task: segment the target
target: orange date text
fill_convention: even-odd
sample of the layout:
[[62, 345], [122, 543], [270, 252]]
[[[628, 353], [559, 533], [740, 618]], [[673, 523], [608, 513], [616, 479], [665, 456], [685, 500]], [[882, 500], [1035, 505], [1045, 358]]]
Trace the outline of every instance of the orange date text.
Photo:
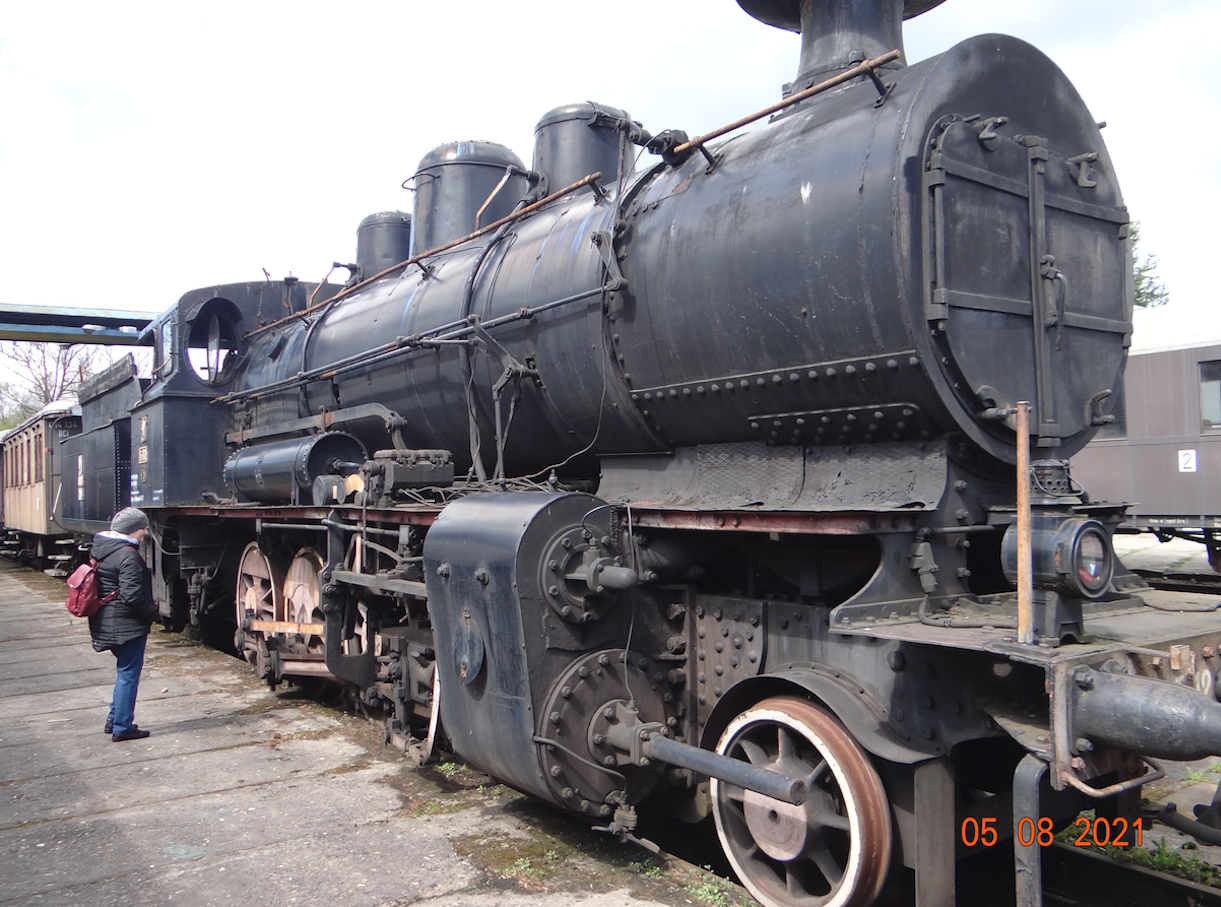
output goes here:
[[[1071, 838], [1073, 845], [1081, 847], [1114, 845], [1121, 847], [1138, 846], [1142, 845], [1142, 828], [1139, 821], [1132, 822], [1122, 817], [1111, 819], [1103, 817], [1091, 818], [1083, 816], [1076, 819], [1072, 827], [1078, 831]], [[963, 820], [960, 830], [962, 844], [968, 847], [984, 846], [989, 847], [996, 845], [1000, 839], [996, 817], [975, 818], [969, 817]], [[1019, 820], [1016, 829], [1016, 843], [1026, 848], [1035, 844], [1043, 847], [1051, 846], [1055, 838], [1054, 825], [1050, 818], [1044, 817], [1036, 820], [1028, 816]]]

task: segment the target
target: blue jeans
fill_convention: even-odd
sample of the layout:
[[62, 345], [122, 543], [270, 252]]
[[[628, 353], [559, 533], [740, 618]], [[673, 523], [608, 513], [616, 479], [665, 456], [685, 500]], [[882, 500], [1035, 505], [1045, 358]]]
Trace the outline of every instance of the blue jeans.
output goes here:
[[111, 649], [116, 659], [116, 680], [108, 718], [112, 723], [112, 733], [117, 735], [135, 727], [134, 710], [140, 677], [142, 670], [147, 640], [147, 636], [143, 635]]

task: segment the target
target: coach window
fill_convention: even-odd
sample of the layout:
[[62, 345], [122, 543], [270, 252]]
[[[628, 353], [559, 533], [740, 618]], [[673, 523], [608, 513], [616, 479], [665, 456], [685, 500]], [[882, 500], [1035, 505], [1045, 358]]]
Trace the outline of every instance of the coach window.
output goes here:
[[1206, 432], [1215, 431], [1221, 431], [1221, 361], [1212, 361], [1208, 362], [1200, 362], [1200, 390], [1202, 430]]

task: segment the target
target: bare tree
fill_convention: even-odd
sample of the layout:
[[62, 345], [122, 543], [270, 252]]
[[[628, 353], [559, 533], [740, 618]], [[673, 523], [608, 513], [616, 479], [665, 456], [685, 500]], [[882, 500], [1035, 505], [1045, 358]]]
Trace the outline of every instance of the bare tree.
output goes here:
[[17, 424], [50, 403], [68, 397], [74, 397], [83, 381], [109, 362], [105, 349], [90, 345], [8, 341], [0, 343], [0, 369], [9, 374], [10, 380], [0, 382], [0, 425], [7, 427]]

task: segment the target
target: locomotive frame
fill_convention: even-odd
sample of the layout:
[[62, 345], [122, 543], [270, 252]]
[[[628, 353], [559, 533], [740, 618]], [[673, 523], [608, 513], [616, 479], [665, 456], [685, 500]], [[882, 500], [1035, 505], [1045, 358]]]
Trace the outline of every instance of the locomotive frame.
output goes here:
[[[1126, 211], [1098, 127], [1064, 76], [1034, 48], [989, 35], [908, 67], [902, 59], [901, 20], [936, 3], [739, 0], [754, 17], [803, 34], [798, 78], [766, 127], [717, 143], [671, 130], [653, 136], [621, 110], [591, 103], [557, 108], [539, 122], [532, 168], [492, 143], [450, 142], [420, 162], [413, 218], [392, 211], [365, 219], [347, 286], [292, 281], [221, 285], [188, 292], [147, 331], [155, 372], [145, 379], [124, 359], [82, 390], [82, 433], [61, 446], [80, 481], [63, 514], [77, 532], [97, 531], [120, 505], [144, 507], [153, 525], [155, 593], [167, 622], [231, 625], [236, 648], [268, 683], [323, 677], [392, 712], [386, 733], [426, 757], [439, 737], [474, 766], [634, 841], [640, 801], [654, 797], [693, 822], [711, 814], [728, 858], [753, 895], [770, 907], [869, 905], [901, 866], [914, 871], [918, 905], [952, 903], [963, 821], [988, 819], [1013, 835], [1020, 904], [1040, 903], [1039, 848], [1023, 823], [1068, 821], [1087, 805], [1136, 820], [1140, 786], [1160, 776], [1156, 760], [1221, 752], [1221, 714], [1210, 660], [1221, 647], [1221, 620], [1171, 593], [1153, 593], [1117, 568], [1109, 542], [1124, 507], [1086, 501], [1065, 463], [1109, 417], [1131, 330], [1132, 287]], [[630, 165], [637, 144], [660, 158], [641, 173]]]

